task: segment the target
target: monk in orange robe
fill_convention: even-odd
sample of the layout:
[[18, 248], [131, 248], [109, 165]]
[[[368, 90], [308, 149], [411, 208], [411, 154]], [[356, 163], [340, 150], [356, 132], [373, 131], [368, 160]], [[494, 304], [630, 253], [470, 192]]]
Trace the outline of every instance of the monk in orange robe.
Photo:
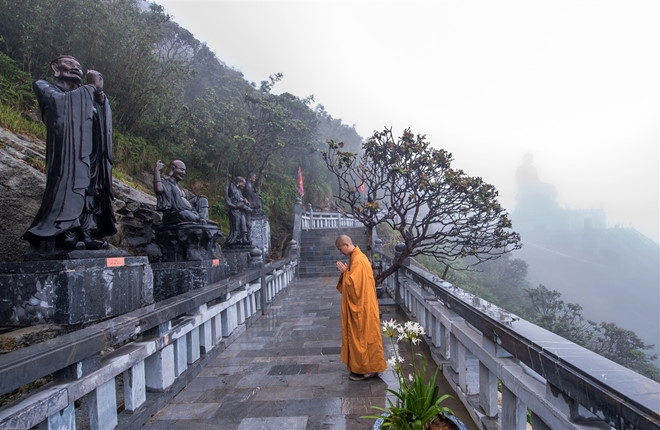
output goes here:
[[342, 294], [341, 301], [341, 316], [342, 334], [341, 361], [345, 363], [350, 374], [349, 378], [355, 381], [367, 379], [377, 376], [379, 372], [384, 372], [387, 368], [383, 350], [380, 322], [379, 310], [372, 268], [367, 258], [348, 236], [340, 235], [336, 241], [336, 246], [342, 254], [349, 257], [349, 265], [339, 261], [335, 264], [341, 273], [336, 289]]

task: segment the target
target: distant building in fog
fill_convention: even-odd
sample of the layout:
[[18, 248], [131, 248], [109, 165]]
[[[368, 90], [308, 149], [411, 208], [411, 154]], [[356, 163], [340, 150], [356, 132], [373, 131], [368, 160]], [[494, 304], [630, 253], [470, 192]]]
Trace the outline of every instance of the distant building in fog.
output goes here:
[[524, 156], [523, 163], [517, 170], [516, 174], [518, 186], [518, 192], [516, 198], [516, 205], [511, 217], [514, 223], [514, 229], [518, 231], [531, 231], [584, 230], [603, 229], [607, 226], [605, 214], [602, 209], [566, 209], [561, 207], [557, 201], [555, 188], [552, 184], [544, 183], [539, 179], [537, 170], [532, 163], [532, 155], [528, 153]]

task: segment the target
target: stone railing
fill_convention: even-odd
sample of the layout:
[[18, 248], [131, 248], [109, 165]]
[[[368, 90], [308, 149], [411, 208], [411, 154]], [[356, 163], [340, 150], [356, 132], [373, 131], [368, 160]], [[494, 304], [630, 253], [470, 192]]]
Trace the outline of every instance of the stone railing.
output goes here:
[[385, 286], [409, 317], [423, 325], [428, 335], [427, 342], [436, 360], [443, 365], [444, 375], [481, 429], [526, 430], [529, 411], [533, 429], [660, 429], [660, 384], [621, 366], [584, 348], [505, 311], [442, 280], [423, 270], [410, 267], [404, 267], [384, 281]]
[[298, 259], [288, 258], [229, 278], [44, 342], [0, 356], [0, 394], [4, 395], [47, 378], [53, 380], [0, 408], [0, 429], [27, 429], [38, 425], [39, 429], [76, 429], [76, 422], [91, 429], [138, 428], [200, 372], [204, 364], [214, 357], [246, 329], [248, 325], [262, 314], [278, 293], [289, 286], [295, 274]]
[[311, 205], [307, 205], [307, 211], [302, 211], [301, 220], [303, 230], [318, 229], [333, 229], [359, 227], [364, 225], [359, 221], [346, 215], [338, 213], [320, 212], [314, 212]]

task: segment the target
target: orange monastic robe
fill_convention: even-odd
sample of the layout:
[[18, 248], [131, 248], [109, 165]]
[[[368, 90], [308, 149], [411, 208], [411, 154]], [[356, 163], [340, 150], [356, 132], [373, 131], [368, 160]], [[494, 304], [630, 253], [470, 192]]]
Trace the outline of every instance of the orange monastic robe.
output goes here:
[[341, 316], [342, 334], [341, 361], [345, 363], [350, 372], [361, 374], [384, 372], [387, 368], [383, 350], [378, 304], [372, 268], [367, 258], [357, 246], [350, 255], [349, 268], [341, 275], [336, 289], [342, 294], [341, 303]]

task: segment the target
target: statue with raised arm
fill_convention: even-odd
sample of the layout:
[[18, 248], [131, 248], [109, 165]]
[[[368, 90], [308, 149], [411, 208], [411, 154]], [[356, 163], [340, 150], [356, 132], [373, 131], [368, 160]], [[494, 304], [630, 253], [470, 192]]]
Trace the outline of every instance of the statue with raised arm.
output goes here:
[[251, 244], [246, 219], [248, 214], [251, 210], [250, 205], [247, 199], [243, 197], [241, 189], [244, 189], [246, 182], [243, 177], [239, 176], [233, 182], [229, 182], [225, 189], [225, 200], [228, 210], [230, 225], [230, 233], [225, 243], [225, 247], [249, 247]]
[[163, 212], [163, 224], [195, 223], [202, 224], [210, 223], [215, 224], [213, 221], [209, 221], [209, 208], [208, 199], [204, 196], [192, 196], [188, 199], [188, 193], [180, 184], [186, 173], [186, 166], [182, 161], [178, 160], [171, 161], [168, 175], [164, 177], [160, 177], [160, 171], [165, 165], [158, 159], [154, 171], [153, 188], [157, 198], [157, 205], [156, 209]]
[[71, 55], [63, 55], [53, 60], [50, 66], [54, 74], [54, 82], [39, 80], [33, 84], [47, 132], [46, 143], [46, 187], [40, 208], [31, 225], [22, 237], [31, 244], [25, 259], [60, 258], [61, 253], [79, 249], [96, 250], [108, 247], [103, 239], [116, 233], [115, 220], [112, 203], [112, 125], [111, 110], [103, 89], [103, 77], [98, 71], [88, 70], [86, 74], [87, 85], [83, 85], [83, 75], [80, 63]]

